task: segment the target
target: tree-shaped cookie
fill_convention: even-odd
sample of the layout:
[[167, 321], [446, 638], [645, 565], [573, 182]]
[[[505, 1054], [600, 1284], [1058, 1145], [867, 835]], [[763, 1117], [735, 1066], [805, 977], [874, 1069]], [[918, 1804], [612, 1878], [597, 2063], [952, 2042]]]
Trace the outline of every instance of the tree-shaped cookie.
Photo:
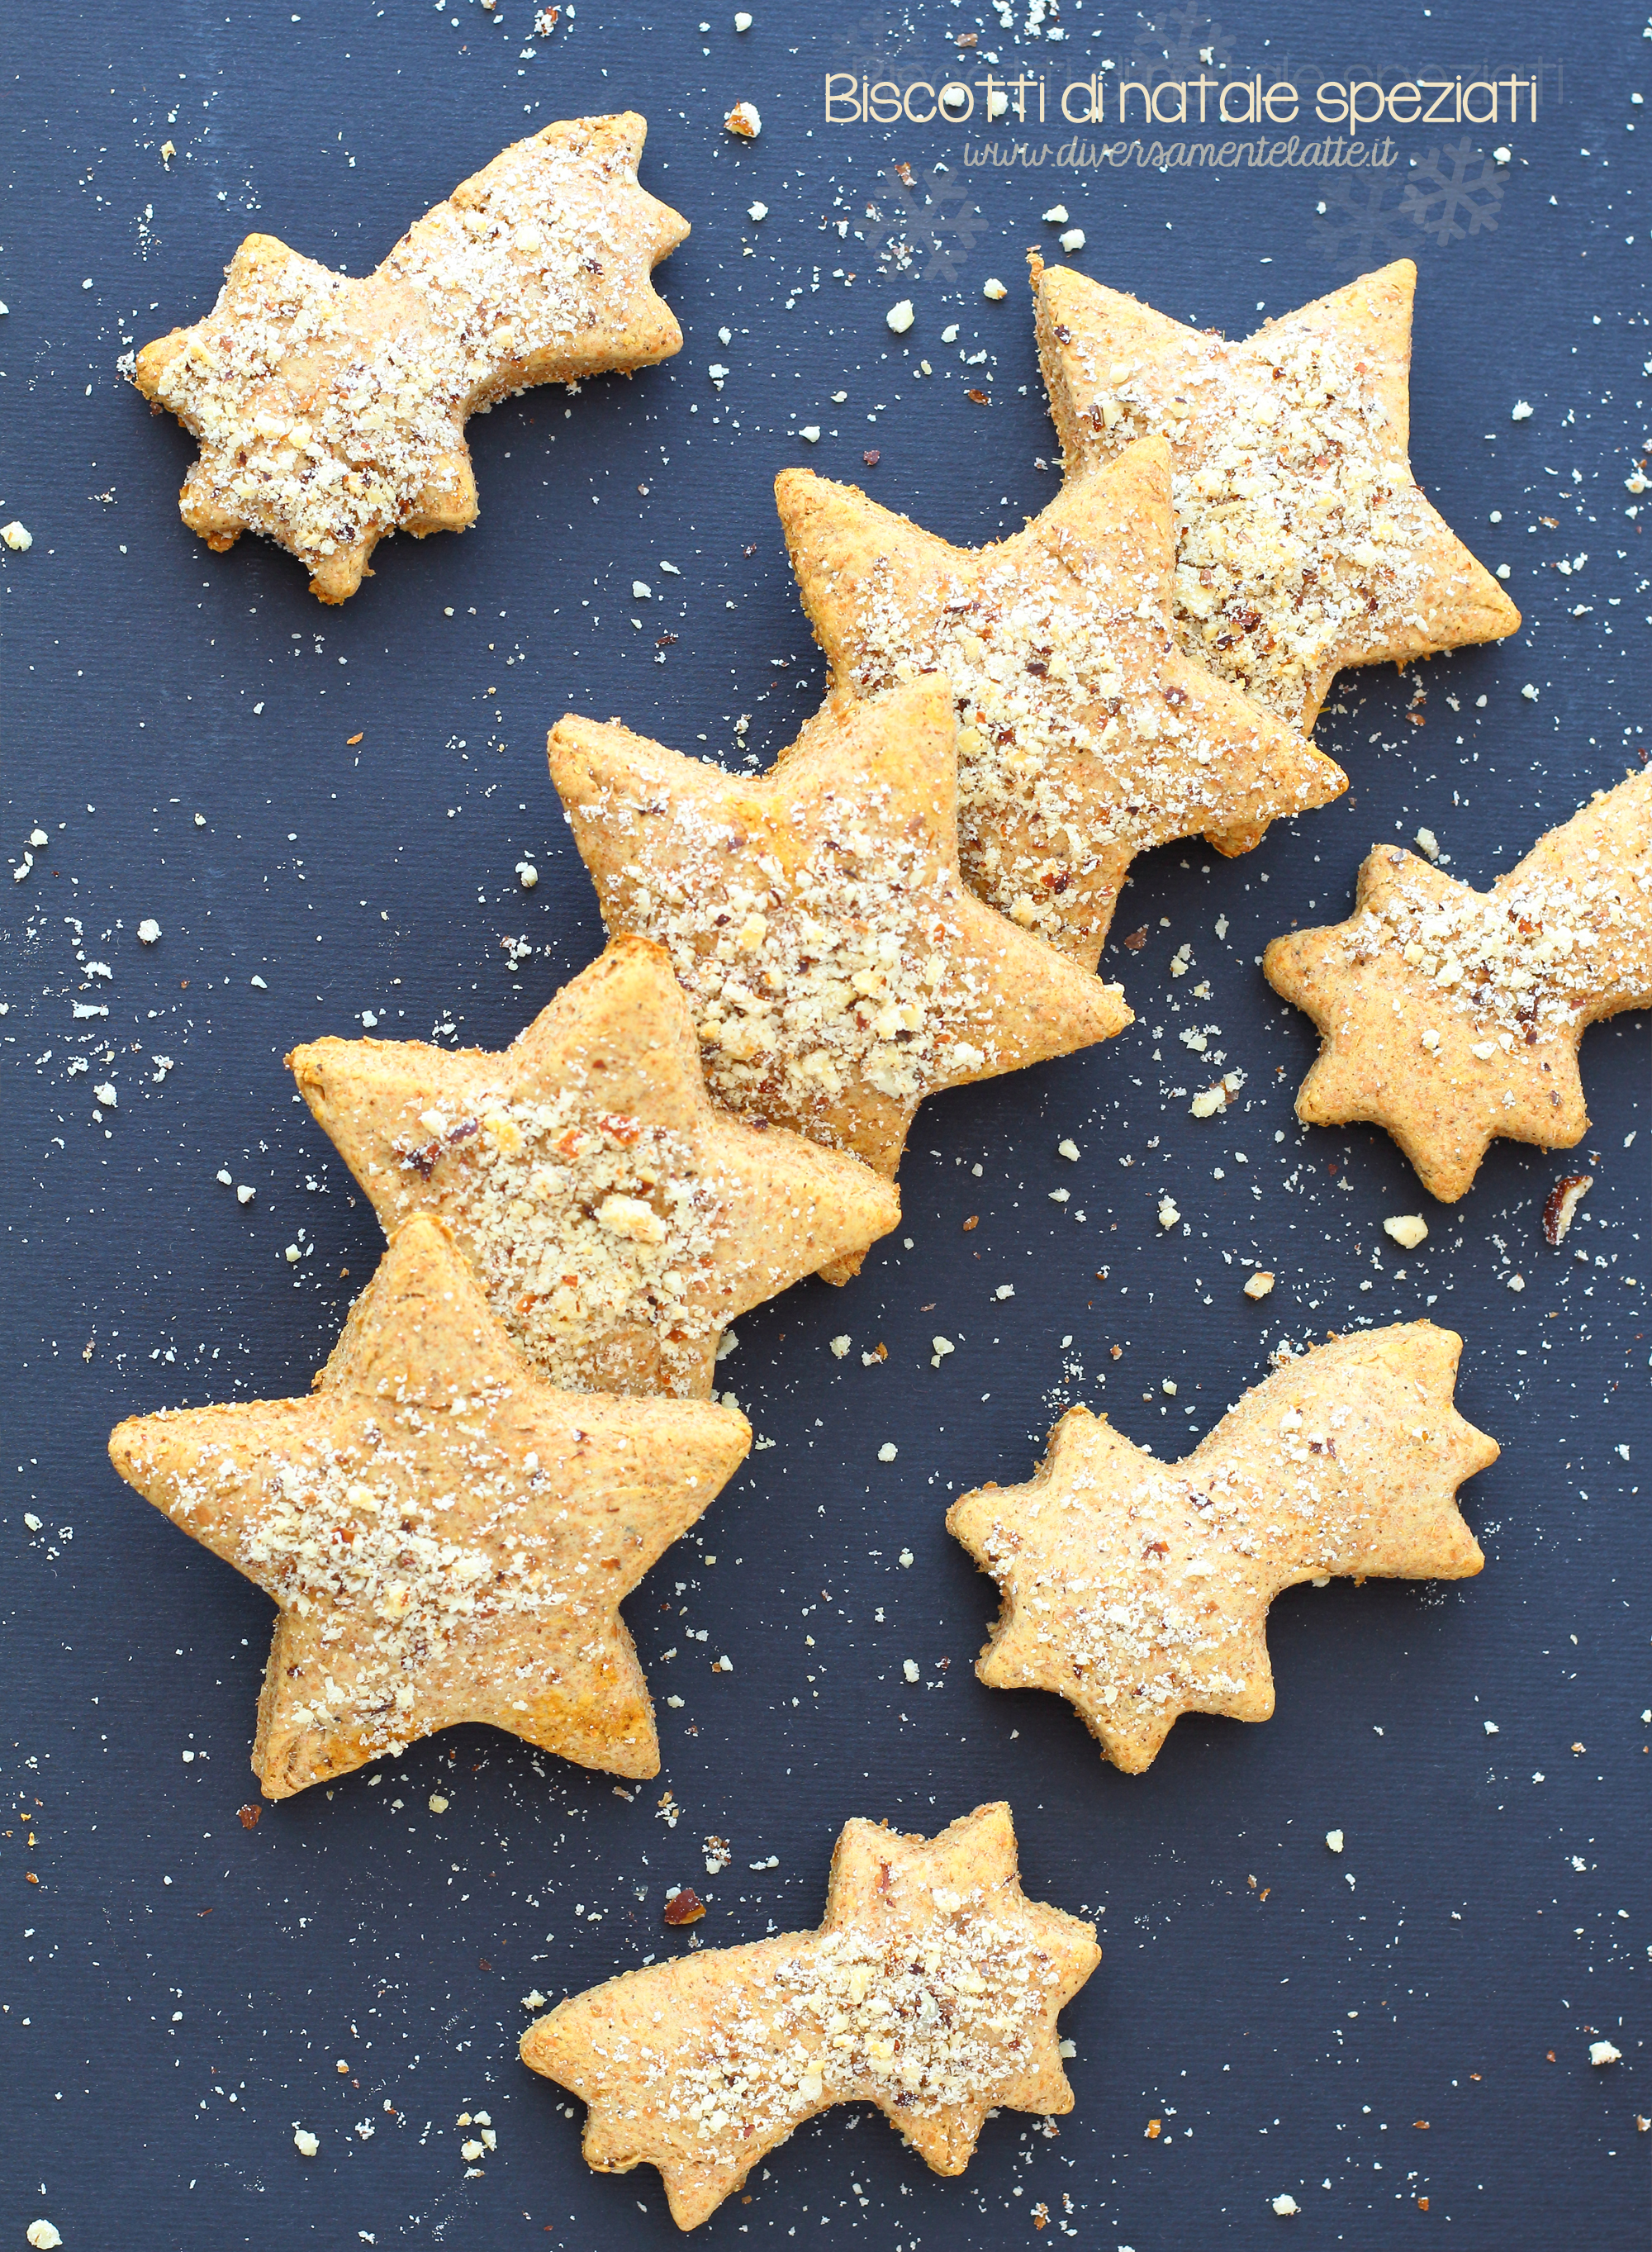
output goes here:
[[220, 553], [248, 529], [272, 538], [306, 564], [316, 596], [335, 604], [357, 591], [378, 540], [398, 530], [419, 535], [467, 527], [477, 517], [476, 487], [463, 428], [469, 416], [531, 386], [650, 365], [681, 348], [681, 329], [649, 283], [650, 269], [689, 233], [688, 222], [637, 185], [645, 120], [631, 113], [558, 122], [510, 147], [411, 227], [373, 275], [357, 280], [335, 273], [262, 233], [243, 241], [211, 315], [149, 345], [137, 356], [133, 380], [146, 398], [175, 414], [201, 444], [179, 496], [184, 522]]
[[1074, 2100], [1062, 2068], [1055, 2020], [1100, 1960], [1093, 1925], [1022, 1894], [1010, 1810], [1001, 1803], [982, 1806], [929, 1839], [855, 1818], [842, 1831], [832, 1862], [826, 1915], [819, 1929], [690, 1956], [622, 1975], [562, 2003], [523, 2035], [523, 2060], [588, 2104], [584, 2154], [593, 2169], [621, 2172], [645, 2162], [661, 2169], [673, 2219], [685, 2230], [703, 2221], [803, 2121], [837, 2103], [874, 2103], [939, 2173], [961, 2173], [991, 2108], [1065, 2114]]
[[1490, 1140], [1502, 1136], [1550, 1148], [1573, 1146], [1588, 1129], [1577, 1055], [1586, 1026], [1626, 1009], [1652, 1006], [1652, 772], [1638, 773], [1549, 833], [1485, 894], [1474, 891], [1402, 848], [1378, 846], [1360, 867], [1354, 915], [1337, 926], [1293, 932], [1271, 942], [1263, 970], [1277, 991], [1312, 1017], [1324, 1043], [1297, 1096], [1296, 1113], [1307, 1124], [1376, 1123], [1392, 1135], [1434, 1197], [1452, 1202], [1467, 1192]]
[[1184, 649], [1294, 726], [1310, 729], [1339, 666], [1415, 658], [1514, 632], [1520, 614], [1423, 496], [1409, 469], [1409, 365], [1415, 265], [1404, 259], [1276, 320], [1240, 343], [1186, 326], [1081, 275], [1032, 261], [1038, 348], [1069, 476], [1084, 476], [1147, 434], [1162, 434], [1171, 444], [1178, 537], [1175, 623]]
[[1093, 970], [1132, 857], [1158, 844], [1207, 831], [1224, 851], [1254, 845], [1273, 819], [1327, 803], [1346, 786], [1341, 769], [1177, 648], [1170, 628], [1176, 550], [1169, 446], [1158, 437], [1133, 447], [1094, 477], [1072, 482], [1020, 532], [981, 550], [957, 549], [847, 487], [794, 469], [776, 479], [777, 502], [805, 608], [829, 661], [833, 692], [863, 698], [930, 672], [949, 678], [958, 713], [960, 838], [964, 876], [979, 896]]
[[713, 1106], [705, 1091], [692, 1018], [662, 948], [623, 937], [563, 990], [503, 1053], [371, 1040], [320, 1039], [287, 1059], [312, 1110], [338, 1147], [391, 1235], [415, 1211], [438, 1213], [482, 1280], [493, 1311], [552, 1382], [572, 1388], [705, 1397], [711, 1390], [718, 1337], [732, 1317], [830, 1262], [857, 1258], [899, 1218], [894, 1189], [856, 1160], [780, 1129], [761, 1133]]
[[567, 716], [550, 735], [551, 770], [599, 893], [607, 928], [650, 936], [665, 947], [693, 1012], [711, 1091], [727, 1108], [856, 1154], [892, 1178], [912, 1118], [926, 1095], [1070, 1052], [1116, 1033], [1132, 1018], [1119, 993], [976, 899], [961, 879], [958, 850], [954, 709], [949, 687], [941, 678], [904, 687], [874, 702], [823, 706], [767, 775], [736, 775], [611, 726]]
[[115, 1468], [144, 1497], [269, 1594], [281, 1608], [260, 1702], [253, 1762], [267, 1797], [279, 1799], [460, 1721], [486, 1721], [582, 1764], [634, 1777], [658, 1772], [653, 1708], [617, 1605], [664, 1550], [700, 1516], [748, 1452], [751, 1430], [741, 1414], [708, 1403], [605, 1398], [553, 1390], [511, 1343], [439, 1221], [417, 1215], [397, 1235], [308, 1397], [162, 1413], [122, 1422], [109, 1440]]
[[1054, 1428], [1045, 1461], [1028, 1484], [964, 1494], [949, 1509], [947, 1527], [1002, 1588], [1004, 1606], [975, 1670], [989, 1687], [1051, 1689], [1074, 1705], [1114, 1764], [1130, 1773], [1146, 1769], [1179, 1714], [1195, 1710], [1257, 1721], [1271, 1717], [1275, 1699], [1264, 1630], [1271, 1601], [1286, 1588], [1328, 1576], [1465, 1577], [1479, 1572], [1484, 1560], [1454, 1502], [1458, 1484], [1498, 1458], [1498, 1446], [1454, 1412], [1453, 1393], [1461, 1339], [1419, 1321], [1343, 1338], [1290, 1360], [1244, 1397], [1184, 1461], [1163, 1464], [1082, 1407], [1071, 1409]]

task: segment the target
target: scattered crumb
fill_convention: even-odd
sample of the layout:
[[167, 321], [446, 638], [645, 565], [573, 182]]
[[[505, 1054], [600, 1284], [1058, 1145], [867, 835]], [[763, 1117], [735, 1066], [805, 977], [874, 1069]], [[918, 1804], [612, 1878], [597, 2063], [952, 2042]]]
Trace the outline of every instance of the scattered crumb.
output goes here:
[[1390, 1216], [1383, 1221], [1385, 1234], [1406, 1251], [1417, 1248], [1427, 1237], [1429, 1231], [1426, 1221], [1420, 1214]]
[[753, 139], [761, 133], [761, 117], [754, 104], [743, 100], [735, 105], [725, 119], [725, 129], [739, 137]]
[[1255, 1302], [1269, 1296], [1275, 1285], [1275, 1275], [1270, 1270], [1258, 1270], [1251, 1275], [1243, 1286], [1243, 1295]]

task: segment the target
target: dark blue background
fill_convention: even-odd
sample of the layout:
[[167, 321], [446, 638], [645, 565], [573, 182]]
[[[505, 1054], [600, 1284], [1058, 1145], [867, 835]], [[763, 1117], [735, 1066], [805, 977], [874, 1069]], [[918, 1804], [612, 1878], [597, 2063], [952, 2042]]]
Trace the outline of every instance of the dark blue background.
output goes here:
[[[1430, 825], [1463, 878], [1488, 882], [1590, 790], [1617, 780], [1648, 692], [1645, 519], [1622, 485], [1643, 440], [1651, 77], [1642, 10], [1246, 10], [1244, 29], [1067, 6], [1064, 43], [931, 0], [888, 17], [578, 5], [547, 41], [524, 2], [7, 9], [1, 514], [34, 534], [5, 554], [7, 858], [52, 838], [6, 894], [2, 2241], [48, 2214], [71, 2249], [675, 2242], [656, 2174], [589, 2175], [577, 2123], [516, 2059], [523, 1995], [555, 1997], [685, 1942], [662, 1934], [662, 1895], [696, 1883], [709, 1945], [815, 1922], [838, 1825], [852, 1813], [930, 1831], [982, 1799], [1013, 1799], [1028, 1890], [1100, 1918], [1107, 1959], [1068, 2015], [1077, 2107], [1054, 2138], [1007, 2115], [960, 2182], [934, 2178], [873, 2116], [840, 2110], [806, 2130], [704, 2232], [711, 2245], [846, 2235], [879, 2248], [1643, 2242], [1648, 1036], [1644, 1017], [1591, 1032], [1583, 1072], [1594, 1119], [1584, 1157], [1499, 1144], [1455, 1208], [1433, 1207], [1380, 1134], [1301, 1132], [1290, 1104], [1314, 1038], [1256, 969], [1266, 938], [1344, 910], [1371, 844]], [[1408, 251], [1420, 266], [1412, 400], [1416, 472], [1489, 563], [1511, 564], [1521, 636], [1424, 668], [1345, 675], [1319, 739], [1351, 777], [1336, 805], [1225, 864], [1195, 843], [1139, 862], [1119, 923], [1146, 949], [1107, 956], [1139, 1024], [1102, 1051], [934, 1102], [920, 1117], [901, 1181], [908, 1217], [842, 1293], [811, 1282], [740, 1324], [723, 1369], [767, 1446], [628, 1607], [661, 1710], [664, 1768], [631, 1797], [499, 1735], [464, 1731], [267, 1812], [238, 1816], [270, 1612], [113, 1476], [104, 1435], [115, 1419], [169, 1402], [302, 1391], [380, 1244], [280, 1060], [291, 1045], [377, 1014], [379, 1033], [502, 1045], [600, 942], [545, 770], [543, 739], [565, 707], [738, 759], [768, 757], [816, 699], [822, 670], [793, 594], [769, 482], [801, 460], [964, 542], [1017, 526], [1052, 496], [1022, 256], [1063, 200], [1097, 277], [1235, 333]], [[635, 380], [538, 393], [472, 425], [482, 521], [465, 538], [393, 542], [341, 610], [309, 597], [300, 568], [250, 538], [216, 559], [180, 525], [175, 492], [191, 444], [117, 373], [120, 353], [209, 307], [237, 240], [252, 227], [355, 272], [506, 142], [556, 116], [633, 106], [648, 114], [644, 179], [695, 232], [661, 272], [682, 354]], [[1504, 1449], [1465, 1495], [1488, 1555], [1480, 1579], [1299, 1592], [1273, 1623], [1278, 1715], [1262, 1727], [1187, 1719], [1138, 1780], [1104, 1763], [1054, 1699], [988, 1693], [970, 1666], [995, 1592], [944, 1534], [951, 1491], [1024, 1474], [1069, 1401], [1104, 1407], [1132, 1437], [1179, 1452], [1262, 1373], [1280, 1338], [1432, 1311], [1466, 1336], [1461, 1408]], [[823, 73], [938, 78], [959, 31], [1058, 87], [1106, 57], [1195, 73], [1204, 44], [1232, 73], [1319, 77], [1546, 69], [1535, 128], [1399, 136], [1402, 163], [1370, 183], [1314, 172], [964, 170], [946, 128], [825, 128]], [[1556, 1175], [1582, 1162], [1596, 1185], [1565, 1248], [1540, 1241]], [[1211, 1123], [1187, 1115], [1219, 1051], [1249, 1074], [1239, 1103]], [[480, 2179], [463, 2180], [459, 2113], [489, 2110], [499, 2138]], [[878, 240], [927, 207], [942, 224], [899, 271]], [[1463, 177], [1467, 203], [1407, 205], [1408, 184]], [[1388, 1244], [1384, 1214], [1426, 1209], [1418, 1254]], [[1239, 1260], [1277, 1271], [1274, 1296], [1246, 1303]], [[705, 1874], [702, 1839], [727, 1838], [732, 1865]], [[753, 145], [720, 120], [753, 99]]]

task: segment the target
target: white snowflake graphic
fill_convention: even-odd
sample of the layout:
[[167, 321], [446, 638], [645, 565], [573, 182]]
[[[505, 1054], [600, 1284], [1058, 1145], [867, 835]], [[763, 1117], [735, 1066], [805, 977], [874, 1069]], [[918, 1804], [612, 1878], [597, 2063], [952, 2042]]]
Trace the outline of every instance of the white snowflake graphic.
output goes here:
[[987, 225], [955, 170], [939, 163], [920, 184], [907, 167], [892, 166], [881, 177], [891, 214], [878, 232], [868, 232], [878, 260], [893, 271], [911, 275], [921, 257], [925, 261], [916, 278], [954, 282], [959, 277], [961, 263]]
[[1496, 165], [1467, 138], [1433, 152], [1415, 162], [1413, 178], [1407, 182], [1400, 204], [1403, 213], [1442, 248], [1457, 240], [1496, 229], [1505, 189]]
[[1339, 272], [1360, 273], [1417, 247], [1414, 228], [1402, 198], [1388, 199], [1389, 181], [1382, 172], [1343, 173], [1328, 187], [1313, 229], [1315, 240]]

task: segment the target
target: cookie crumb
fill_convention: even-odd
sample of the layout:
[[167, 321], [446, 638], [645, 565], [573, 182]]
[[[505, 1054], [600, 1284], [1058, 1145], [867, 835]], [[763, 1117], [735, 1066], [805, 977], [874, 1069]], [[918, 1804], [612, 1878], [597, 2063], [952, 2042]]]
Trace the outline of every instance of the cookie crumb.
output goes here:
[[1408, 1251], [1417, 1248], [1426, 1238], [1429, 1231], [1426, 1221], [1420, 1214], [1389, 1216], [1383, 1220], [1384, 1232], [1403, 1248]]
[[1270, 1294], [1275, 1286], [1275, 1275], [1270, 1270], [1258, 1270], [1251, 1275], [1243, 1286], [1243, 1295], [1253, 1301], [1259, 1301]]
[[755, 139], [761, 133], [761, 119], [756, 106], [749, 101], [742, 101], [735, 105], [725, 119], [725, 129], [739, 137]]

